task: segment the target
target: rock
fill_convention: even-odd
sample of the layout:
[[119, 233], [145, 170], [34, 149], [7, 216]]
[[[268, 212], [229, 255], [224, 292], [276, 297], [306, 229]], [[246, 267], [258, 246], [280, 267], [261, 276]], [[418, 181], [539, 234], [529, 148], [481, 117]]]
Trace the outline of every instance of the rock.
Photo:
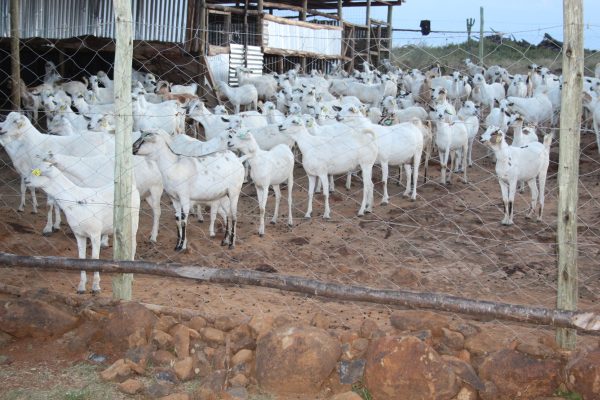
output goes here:
[[251, 329], [248, 324], [241, 324], [229, 332], [228, 339], [230, 351], [234, 354], [243, 349], [255, 350], [256, 346], [256, 342], [253, 337]]
[[340, 343], [324, 330], [312, 327], [299, 327], [297, 328], [282, 328], [273, 330], [258, 339], [256, 353], [256, 377], [260, 386], [269, 392], [278, 393], [299, 393], [306, 394], [317, 393], [334, 368], [341, 353]]
[[0, 300], [0, 330], [14, 337], [19, 338], [29, 337], [38, 338], [44, 338], [63, 335], [65, 333], [75, 328], [79, 322], [79, 318], [66, 307], [59, 307], [49, 303], [37, 300], [25, 299]]
[[147, 342], [146, 334], [143, 328], [139, 328], [133, 333], [128, 337], [128, 346], [129, 348], [146, 346]]
[[199, 332], [201, 329], [207, 326], [207, 321], [203, 318], [199, 316], [198, 316], [191, 318], [187, 325], [192, 329], [193, 329]]
[[366, 339], [370, 339], [372, 338], [374, 333], [379, 330], [379, 328], [376, 322], [371, 319], [365, 319], [362, 323], [360, 327], [359, 333], [361, 337]]
[[284, 314], [279, 314], [281, 315], [278, 315], [274, 318], [273, 323], [272, 329], [276, 329], [281, 328], [287, 327], [285, 328], [293, 327], [294, 323], [294, 321], [288, 315]]
[[145, 398], [155, 399], [160, 398], [166, 396], [170, 393], [172, 389], [172, 385], [158, 382], [155, 382], [148, 387], [144, 390]]
[[101, 372], [100, 373], [101, 378], [106, 381], [113, 381], [119, 379], [127, 377], [131, 374], [131, 368], [129, 364], [123, 359], [119, 359], [114, 363], [106, 369]]
[[518, 398], [527, 399], [534, 399], [538, 397], [550, 396], [559, 383], [561, 366], [557, 360], [540, 360], [514, 350], [506, 349], [492, 354], [485, 359], [479, 369], [479, 375], [485, 384], [485, 390], [479, 392], [483, 400], [510, 400]]
[[93, 340], [101, 335], [100, 329], [97, 323], [89, 321], [85, 321], [85, 322], [77, 327], [77, 328], [66, 333], [62, 338], [67, 344], [68, 349], [70, 352], [79, 354], [88, 351], [91, 342], [98, 340]]
[[103, 322], [103, 327], [102, 331], [104, 336], [103, 340], [107, 343], [111, 343], [114, 348], [124, 352], [128, 345], [127, 341], [130, 335], [141, 329], [144, 333], [145, 337], [149, 337], [153, 327], [156, 324], [157, 318], [154, 313], [138, 303], [132, 302], [125, 302], [117, 305], [110, 313], [108, 319]]
[[442, 358], [453, 370], [457, 377], [461, 379], [465, 383], [471, 387], [477, 390], [485, 390], [484, 384], [470, 364], [458, 358], [451, 356], [443, 355]]
[[460, 321], [456, 322], [452, 322], [450, 325], [450, 329], [454, 331], [459, 332], [466, 338], [473, 336], [479, 333], [481, 329], [475, 325], [468, 322]]
[[357, 333], [359, 332], [351, 331], [341, 331], [339, 335], [339, 339], [342, 344], [345, 343], [350, 343], [359, 338], [361, 336]]
[[224, 332], [228, 332], [243, 323], [242, 318], [229, 316], [220, 316], [215, 319], [214, 328]]
[[252, 350], [242, 349], [233, 356], [231, 360], [231, 365], [235, 366], [236, 365], [243, 363], [249, 362], [253, 358], [253, 354]]
[[189, 394], [185, 393], [175, 393], [162, 397], [160, 397], [160, 400], [190, 400], [190, 398]]
[[190, 330], [188, 327], [181, 324], [176, 324], [169, 332], [173, 339], [173, 344], [177, 358], [182, 359], [188, 357], [190, 353]]
[[175, 372], [169, 369], [162, 369], [164, 370], [160, 370], [156, 371], [155, 376], [156, 380], [161, 381], [164, 383], [177, 384], [178, 382], [177, 376], [176, 376]]
[[174, 326], [179, 323], [177, 319], [176, 320], [173, 316], [167, 315], [162, 315], [155, 324], [154, 329], [162, 331], [167, 332]]
[[220, 400], [216, 392], [206, 387], [200, 386], [197, 390], [195, 394], [195, 399], [200, 400]]
[[353, 392], [349, 392], [341, 393], [334, 396], [329, 400], [362, 400], [362, 397], [357, 394], [358, 393]]
[[229, 382], [232, 387], [245, 387], [248, 385], [249, 381], [247, 377], [243, 374], [239, 373], [229, 380]]
[[118, 389], [122, 392], [131, 395], [133, 395], [137, 393], [142, 391], [144, 388], [144, 383], [137, 379], [127, 379], [127, 380], [118, 385]]
[[223, 370], [227, 368], [228, 355], [225, 347], [223, 346], [217, 349], [214, 354], [211, 361], [211, 364], [214, 370]]
[[567, 378], [567, 386], [571, 391], [579, 393], [586, 399], [595, 399], [600, 398], [600, 348], [595, 350], [578, 354], [572, 359], [568, 363], [565, 369]]
[[273, 325], [273, 316], [268, 315], [259, 314], [261, 315], [256, 315], [249, 321], [248, 325], [252, 331], [254, 337], [258, 339], [259, 338], [270, 331]]
[[442, 336], [439, 341], [440, 345], [448, 349], [457, 351], [463, 349], [465, 340], [463, 335], [461, 333], [450, 330], [446, 328], [442, 328]]
[[125, 358], [129, 360], [143, 368], [145, 368], [153, 350], [153, 347], [149, 345], [144, 345], [146, 346], [142, 346], [128, 349], [125, 354]]
[[468, 350], [473, 357], [484, 357], [490, 354], [501, 350], [507, 347], [506, 339], [502, 336], [488, 333], [488, 332], [483, 331], [466, 339], [464, 347]]
[[470, 387], [462, 387], [457, 396], [452, 399], [453, 400], [477, 400], [478, 398], [478, 394], [476, 390]]
[[367, 353], [365, 375], [365, 383], [374, 399], [425, 399], [438, 400], [451, 398], [457, 394], [460, 388], [458, 379], [454, 373], [432, 347], [412, 336], [403, 337], [383, 337], [372, 343]]
[[200, 333], [203, 339], [211, 343], [220, 345], [225, 344], [225, 335], [223, 331], [214, 328], [208, 327], [201, 329]]
[[186, 381], [193, 378], [194, 374], [193, 365], [193, 358], [189, 356], [187, 357], [175, 362], [173, 366], [173, 369], [177, 377], [181, 381]]
[[213, 392], [218, 393], [222, 391], [224, 387], [226, 379], [227, 371], [223, 370], [214, 371], [203, 380], [202, 387], [206, 388]]
[[176, 358], [173, 354], [168, 351], [164, 350], [156, 350], [152, 355], [152, 359], [154, 363], [160, 366], [169, 366], [173, 364], [175, 362]]
[[159, 330], [153, 330], [152, 333], [151, 338], [152, 342], [156, 344], [160, 349], [164, 349], [171, 348], [173, 344], [173, 337], [167, 333]]
[[223, 399], [240, 400], [247, 400], [249, 396], [247, 391], [245, 387], [241, 386], [237, 386], [239, 387], [234, 387], [227, 390], [224, 394], [230, 397], [223, 397]]
[[442, 328], [448, 328], [450, 322], [449, 318], [432, 312], [425, 311], [403, 310], [393, 311], [390, 317], [390, 321], [392, 326], [400, 331], [408, 331], [410, 332], [426, 330], [430, 330], [435, 338], [442, 336], [443, 332]]
[[528, 354], [538, 358], [552, 358], [557, 356], [553, 349], [548, 347], [543, 343], [537, 341], [533, 342], [530, 341], [526, 342], [518, 342], [516, 346], [516, 350], [520, 352]]
[[204, 353], [198, 352], [192, 356], [193, 360], [194, 369], [194, 373], [200, 377], [205, 377], [209, 375], [212, 370], [210, 362], [207, 359]]
[[321, 329], [328, 329], [329, 327], [329, 323], [328, 319], [323, 313], [319, 312], [314, 315], [313, 316], [311, 320], [310, 325]]
[[338, 364], [338, 371], [341, 384], [353, 384], [359, 381], [363, 376], [364, 371], [366, 362], [363, 358], [351, 361], [340, 361]]
[[13, 341], [14, 339], [15, 338], [7, 333], [0, 331], [0, 348], [1, 348], [7, 345]]

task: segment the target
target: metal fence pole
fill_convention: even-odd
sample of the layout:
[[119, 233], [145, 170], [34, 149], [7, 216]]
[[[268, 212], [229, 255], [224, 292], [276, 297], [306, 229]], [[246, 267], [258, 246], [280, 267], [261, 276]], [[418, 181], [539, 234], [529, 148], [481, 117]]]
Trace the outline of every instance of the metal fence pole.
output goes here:
[[[115, 133], [115, 179], [113, 227], [114, 225], [114, 233], [113, 256], [115, 260], [130, 260], [134, 259], [132, 237], [132, 213], [139, 210], [132, 210], [131, 205], [133, 176], [132, 163], [131, 136], [133, 124], [131, 100], [131, 82], [133, 47], [132, 36], [132, 16], [130, 0], [114, 0], [116, 42], [115, 51], [114, 87], [115, 101], [116, 126]], [[121, 299], [130, 300], [132, 296], [132, 288], [133, 274], [121, 274], [113, 278], [112, 286], [114, 299]]]
[[[563, 87], [561, 101], [560, 130], [559, 163], [558, 179], [559, 189], [557, 238], [558, 242], [558, 281], [557, 308], [564, 310], [576, 310], [578, 294], [577, 279], [577, 213], [579, 162], [580, 134], [582, 107], [582, 88], [584, 72], [583, 19], [583, 11], [582, 0], [563, 0], [563, 17], [564, 33], [563, 56]], [[575, 348], [576, 342], [576, 331], [571, 329], [559, 328], [556, 333], [556, 341], [562, 348], [571, 349]]]

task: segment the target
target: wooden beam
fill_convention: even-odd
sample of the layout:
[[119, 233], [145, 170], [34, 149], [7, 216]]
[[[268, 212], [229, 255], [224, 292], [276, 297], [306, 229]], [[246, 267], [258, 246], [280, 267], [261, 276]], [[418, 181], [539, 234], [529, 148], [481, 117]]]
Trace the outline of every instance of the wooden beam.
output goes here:
[[[21, 84], [20, 69], [21, 65], [20, 60], [20, 25], [19, 21], [20, 17], [20, 13], [19, 0], [11, 0], [10, 5], [11, 40], [11, 77], [12, 81], [11, 92], [11, 99], [13, 106], [13, 110], [18, 111], [21, 109]], [[38, 123], [38, 120], [33, 122]]]
[[388, 26], [388, 47], [390, 54], [390, 59], [393, 46], [393, 28], [392, 24], [393, 16], [393, 6], [388, 6], [387, 20]]
[[306, 21], [307, 13], [307, 8], [308, 10], [307, 4], [308, 0], [303, 0], [302, 3], [302, 7], [301, 7], [299, 19], [302, 21]]
[[[265, 7], [270, 8], [270, 10], [275, 9], [282, 9], [286, 10], [295, 11], [302, 13], [304, 8], [301, 6], [285, 5], [285, 6], [278, 3], [268, 2], [264, 2], [263, 5]], [[324, 17], [327, 18], [337, 20], [339, 19], [337, 15], [322, 12], [317, 9], [307, 8], [306, 10], [306, 14]]]
[[338, 0], [337, 9], [337, 13], [339, 20], [339, 21], [343, 21], [343, 2], [342, 0]]
[[367, 28], [366, 37], [366, 43], [367, 57], [366, 61], [370, 64], [370, 58], [371, 26], [371, 0], [367, 0], [366, 21]]
[[219, 284], [248, 285], [282, 290], [333, 299], [337, 301], [356, 301], [405, 307], [431, 309], [474, 316], [480, 318], [491, 318], [531, 324], [570, 328], [596, 334], [600, 332], [600, 315], [596, 312], [585, 312], [565, 311], [471, 299], [437, 293], [417, 292], [402, 290], [378, 289], [362, 286], [351, 286], [325, 282], [294, 276], [275, 274], [249, 270], [204, 267], [171, 263], [157, 263], [142, 261], [118, 261], [91, 259], [76, 259], [59, 257], [21, 256], [0, 252], [0, 267], [23, 268], [32, 268], [42, 270], [57, 269], [75, 271], [83, 270], [111, 273], [140, 273]]

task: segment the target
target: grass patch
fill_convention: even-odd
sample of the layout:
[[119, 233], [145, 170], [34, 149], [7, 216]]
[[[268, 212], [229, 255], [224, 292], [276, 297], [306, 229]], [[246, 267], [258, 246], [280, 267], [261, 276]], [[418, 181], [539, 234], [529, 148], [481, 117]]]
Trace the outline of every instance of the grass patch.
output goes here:
[[[48, 374], [43, 373], [38, 376], [30, 376], [28, 380], [33, 381], [41, 378], [43, 380], [37, 385], [43, 388], [20, 388], [11, 390], [5, 393], [1, 398], [4, 400], [103, 400], [108, 399], [115, 400], [127, 398], [121, 393], [117, 391], [115, 383], [108, 383], [104, 382], [99, 378], [96, 366], [84, 363], [80, 363], [67, 368], [58, 376], [48, 378]], [[28, 384], [25, 380], [23, 384]]]
[[372, 400], [373, 398], [370, 392], [366, 386], [365, 386], [363, 381], [362, 380], [357, 382], [352, 385], [352, 391], [359, 395], [363, 400]]

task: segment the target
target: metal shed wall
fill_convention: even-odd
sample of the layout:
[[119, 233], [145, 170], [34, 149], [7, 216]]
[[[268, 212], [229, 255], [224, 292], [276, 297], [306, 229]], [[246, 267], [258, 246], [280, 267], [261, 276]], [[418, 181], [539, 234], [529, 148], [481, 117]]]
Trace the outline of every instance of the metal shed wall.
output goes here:
[[342, 44], [342, 29], [314, 29], [303, 26], [289, 24], [285, 24], [265, 19], [263, 22], [263, 45], [268, 48], [316, 53], [331, 56], [340, 56]]
[[[114, 38], [114, 14], [112, 0], [20, 0], [20, 16], [21, 38], [25, 39], [36, 37], [51, 39], [63, 39], [88, 35], [106, 38]], [[134, 21], [134, 40], [155, 41], [181, 43], [185, 41], [187, 28], [188, 0], [132, 0], [132, 13]], [[8, 1], [2, 1], [0, 5], [0, 36], [5, 37], [10, 37], [10, 5]]]

